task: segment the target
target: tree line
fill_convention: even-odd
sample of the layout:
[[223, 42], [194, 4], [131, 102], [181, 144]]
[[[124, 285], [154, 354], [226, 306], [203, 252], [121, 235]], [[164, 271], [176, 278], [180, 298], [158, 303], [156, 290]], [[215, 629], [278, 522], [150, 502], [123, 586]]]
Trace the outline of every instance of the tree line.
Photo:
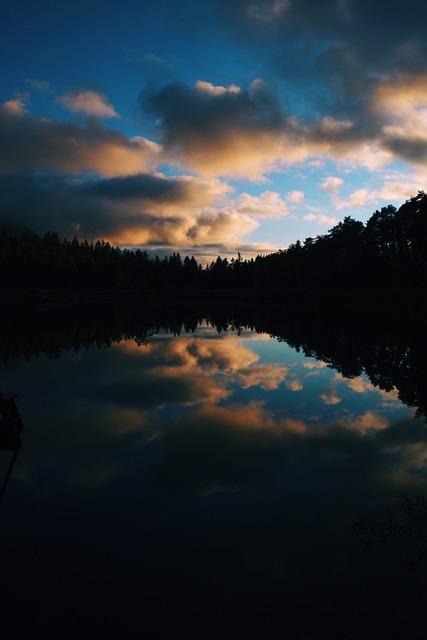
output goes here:
[[61, 239], [57, 233], [49, 232], [42, 236], [28, 230], [17, 233], [0, 229], [0, 289], [58, 288], [92, 290], [197, 289], [259, 289], [282, 288], [304, 289], [321, 288], [369, 288], [393, 286], [418, 286], [425, 282], [427, 274], [427, 196], [423, 190], [396, 209], [392, 204], [375, 211], [365, 224], [348, 216], [325, 234], [296, 241], [286, 249], [247, 260], [239, 256], [231, 259], [219, 257], [203, 267], [194, 257], [186, 256], [183, 260], [178, 251], [164, 258], [152, 257], [144, 250], [122, 249], [100, 240], [95, 242]]

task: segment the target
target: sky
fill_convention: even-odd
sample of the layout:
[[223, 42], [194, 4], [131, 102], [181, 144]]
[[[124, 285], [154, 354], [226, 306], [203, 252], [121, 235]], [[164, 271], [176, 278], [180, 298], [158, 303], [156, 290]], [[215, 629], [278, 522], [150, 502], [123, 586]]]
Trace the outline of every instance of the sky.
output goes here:
[[290, 243], [324, 234], [347, 215], [366, 222], [375, 210], [393, 203], [396, 207], [425, 187], [427, 175], [427, 42], [424, 29], [427, 5], [416, 0], [398, 1], [338, 0], [166, 0], [56, 0], [2, 0], [0, 11], [0, 226], [7, 228], [57, 232], [61, 237], [108, 241], [115, 246], [143, 248], [160, 255], [174, 251], [194, 256], [203, 263], [220, 256], [249, 258], [289, 247]]

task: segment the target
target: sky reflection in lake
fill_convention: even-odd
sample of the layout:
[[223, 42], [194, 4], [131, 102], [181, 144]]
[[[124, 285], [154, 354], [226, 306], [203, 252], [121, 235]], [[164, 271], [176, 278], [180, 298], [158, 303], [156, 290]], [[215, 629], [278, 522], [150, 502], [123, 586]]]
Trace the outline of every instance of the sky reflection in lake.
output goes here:
[[[290, 637], [301, 637], [306, 625], [327, 628], [331, 637], [359, 637], [366, 625], [374, 635], [387, 624], [416, 636], [421, 627], [414, 613], [426, 589], [423, 578], [417, 574], [407, 585], [405, 562], [415, 550], [401, 546], [389, 557], [381, 550], [367, 551], [348, 527], [362, 514], [397, 503], [399, 494], [422, 494], [426, 487], [427, 426], [399, 401], [396, 390], [387, 393], [372, 385], [365, 375], [347, 379], [325, 364], [263, 334], [248, 331], [220, 333], [204, 324], [197, 331], [176, 336], [159, 332], [145, 346], [125, 339], [107, 349], [65, 350], [59, 358], [16, 359], [0, 366], [2, 392], [19, 392], [17, 403], [24, 421], [23, 442], [0, 513], [3, 537], [12, 553], [4, 564], [9, 586], [2, 595], [13, 611], [22, 603], [36, 614], [37, 625], [47, 633], [62, 627], [69, 614], [79, 628], [83, 623], [104, 634], [125, 628], [130, 638], [141, 611], [146, 637], [166, 637], [172, 621], [210, 631], [268, 625], [279, 619]], [[319, 621], [304, 619], [309, 606]]]

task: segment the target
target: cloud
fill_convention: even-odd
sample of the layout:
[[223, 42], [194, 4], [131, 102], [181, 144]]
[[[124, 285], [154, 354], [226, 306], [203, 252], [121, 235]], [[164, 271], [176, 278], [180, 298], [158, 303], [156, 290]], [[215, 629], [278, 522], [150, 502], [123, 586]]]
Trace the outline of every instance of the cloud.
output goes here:
[[194, 85], [195, 89], [199, 91], [204, 92], [212, 96], [221, 96], [225, 94], [238, 94], [242, 91], [237, 85], [231, 85], [227, 87], [220, 86], [216, 86], [209, 82], [205, 81], [198, 80]]
[[264, 0], [237, 0], [230, 5], [223, 0], [216, 0], [214, 4], [220, 19], [230, 38], [251, 49], [265, 77], [282, 86], [285, 108], [278, 108], [283, 122], [277, 133], [283, 149], [272, 147], [272, 152], [278, 165], [296, 161], [312, 157], [326, 157], [351, 166], [362, 166], [375, 171], [399, 159], [417, 166], [425, 166], [427, 159], [425, 59], [427, 55], [427, 44], [422, 27], [427, 10], [414, 0], [402, 11], [400, 5], [387, 3], [383, 0], [373, 6], [367, 1], [328, 0], [319, 4], [314, 0], [297, 0], [281, 4]]
[[90, 171], [106, 176], [122, 176], [142, 172], [158, 161], [159, 146], [141, 137], [129, 139], [122, 133], [106, 128], [97, 121], [91, 120], [84, 126], [30, 117], [26, 112], [22, 100], [15, 99], [0, 105], [0, 173], [10, 173], [45, 170], [55, 173], [72, 174], [79, 174]]
[[337, 193], [344, 182], [341, 178], [334, 176], [329, 176], [324, 178], [320, 184], [321, 190], [326, 192]]
[[314, 213], [316, 212], [311, 212], [302, 217], [306, 222], [315, 222], [325, 227], [331, 227], [337, 224], [339, 220], [336, 216], [331, 216], [320, 212]]
[[48, 81], [36, 79], [37, 78], [26, 78], [26, 82], [31, 89], [36, 92], [40, 94], [50, 95], [54, 93]]
[[17, 223], [41, 233], [54, 229], [62, 236], [76, 235], [81, 238], [102, 238], [114, 244], [135, 245], [139, 244], [162, 243], [173, 245], [196, 245], [206, 243], [238, 243], [244, 235], [257, 227], [258, 223], [248, 216], [221, 209], [230, 189], [228, 185], [219, 181], [184, 177], [167, 178], [161, 175], [143, 174], [121, 178], [91, 180], [45, 174], [24, 174], [0, 176], [0, 219], [3, 224]]
[[[0, 172], [8, 176], [0, 201], [0, 214], [42, 232], [54, 228], [61, 234], [77, 233], [81, 237], [102, 237], [115, 244], [140, 244], [191, 247], [196, 251], [208, 244], [216, 254], [243, 246], [245, 237], [260, 227], [260, 219], [291, 218], [305, 196], [299, 189], [284, 194], [268, 189], [256, 196], [245, 192], [237, 196], [223, 178], [244, 177], [262, 180], [267, 172], [320, 159], [331, 159], [350, 170], [359, 166], [379, 170], [400, 157], [412, 162], [417, 171], [411, 178], [384, 174], [383, 187], [364, 186], [350, 191], [339, 176], [330, 175], [320, 183], [320, 189], [331, 196], [331, 202], [337, 211], [347, 208], [354, 210], [408, 198], [424, 185], [423, 160], [427, 144], [427, 102], [423, 96], [427, 77], [402, 75], [398, 78], [378, 78], [364, 99], [360, 113], [355, 112], [345, 118], [322, 114], [309, 123], [287, 113], [278, 97], [264, 81], [256, 79], [246, 89], [233, 85], [223, 86], [200, 80], [192, 86], [174, 82], [159, 90], [148, 90], [141, 96], [141, 104], [158, 119], [160, 144], [142, 137], [130, 138], [90, 117], [84, 126], [29, 116], [23, 97], [16, 97], [0, 105]], [[60, 97], [72, 109], [83, 109], [91, 114], [106, 115], [112, 108], [103, 95], [87, 91]], [[328, 212], [308, 207], [304, 220], [331, 227], [339, 220]], [[196, 174], [167, 177], [155, 169], [166, 164], [178, 166], [180, 171]], [[199, 253], [207, 258], [210, 249]], [[19, 188], [12, 194], [11, 184]]]
[[27, 112], [25, 108], [25, 101], [19, 98], [15, 98], [10, 100], [3, 103], [0, 107], [0, 118], [2, 114], [7, 117], [15, 118], [16, 117], [25, 115]]
[[327, 392], [320, 394], [320, 397], [325, 404], [328, 405], [334, 405], [339, 404], [343, 401], [342, 400], [338, 395], [336, 390], [334, 389]]
[[107, 97], [97, 92], [88, 90], [72, 93], [68, 93], [61, 96], [56, 99], [56, 103], [60, 104], [72, 112], [83, 112], [101, 118], [115, 118], [119, 117], [118, 113], [115, 110], [109, 103]]
[[264, 24], [270, 25], [289, 8], [290, 0], [271, 0], [263, 3], [253, 2], [247, 3], [245, 9], [246, 17], [250, 20], [263, 26]]
[[[395, 70], [417, 71], [424, 66], [426, 46], [422, 25], [427, 16], [427, 10], [415, 0], [409, 0], [403, 12], [401, 5], [381, 0], [373, 5], [367, 0], [329, 0], [319, 3], [314, 0], [296, 0], [278, 3], [271, 0], [237, 0], [231, 4], [223, 0], [215, 0], [214, 4], [223, 25], [228, 31], [230, 37], [246, 44], [250, 43], [261, 51], [267, 45], [277, 53], [276, 70], [281, 68], [289, 74], [305, 69], [305, 78], [309, 77], [309, 69], [315, 79], [321, 73], [323, 81], [329, 73], [329, 84], [340, 89], [345, 88], [350, 92], [350, 83], [367, 82], [370, 76]], [[289, 54], [305, 50], [305, 58]], [[353, 70], [353, 77], [346, 78], [346, 73]]]
[[289, 192], [286, 197], [286, 201], [291, 204], [297, 204], [301, 203], [304, 199], [304, 192], [298, 190], [294, 190], [294, 191]]
[[172, 65], [171, 63], [152, 53], [141, 55], [135, 52], [130, 52], [125, 57], [126, 61], [131, 65], [142, 71], [150, 77], [158, 79], [159, 76], [169, 77], [171, 73]]
[[259, 364], [255, 366], [243, 368], [239, 370], [237, 378], [240, 386], [244, 389], [248, 389], [252, 387], [259, 387], [266, 391], [276, 390], [285, 379], [287, 374], [287, 368], [282, 366], [266, 363], [268, 364]]
[[400, 203], [418, 192], [426, 179], [422, 176], [412, 175], [408, 173], [406, 176], [394, 177], [389, 178], [385, 177], [383, 185], [376, 188], [363, 188], [357, 189], [351, 192], [345, 197], [340, 197], [337, 191], [331, 191], [331, 202], [337, 210], [347, 209], [351, 210], [353, 214], [359, 210], [369, 205], [378, 206], [386, 202], [393, 202]]
[[290, 379], [286, 382], [286, 386], [292, 391], [295, 392], [302, 391], [303, 389], [303, 384], [300, 380], [293, 378], [295, 379]]
[[[307, 493], [312, 495], [313, 481], [326, 481], [329, 490], [337, 476], [337, 466], [348, 480], [357, 478], [355, 485], [344, 483], [342, 491], [352, 485], [358, 494], [363, 486], [372, 495], [372, 471], [379, 483], [388, 482], [399, 476], [406, 482], [425, 482], [426, 425], [419, 421], [392, 422], [388, 415], [368, 408], [359, 414], [345, 413], [339, 420], [325, 423], [319, 418], [310, 424], [311, 418], [300, 419], [292, 404], [278, 405], [273, 401], [271, 407], [259, 400], [255, 401], [233, 394], [236, 388], [251, 389], [250, 399], [255, 386], [267, 391], [273, 390], [290, 378], [286, 367], [265, 362], [238, 335], [226, 333], [221, 340], [216, 339], [214, 331], [205, 327], [204, 333], [180, 335], [180, 339], [158, 334], [144, 348], [129, 340], [116, 343], [108, 350], [88, 349], [76, 355], [73, 350], [62, 353], [62, 376], [58, 378], [56, 365], [47, 359], [18, 364], [16, 375], [21, 380], [23, 409], [31, 411], [36, 429], [27, 433], [26, 438], [36, 456], [40, 455], [44, 461], [66, 454], [68, 462], [66, 478], [75, 481], [74, 471], [81, 469], [81, 453], [95, 451], [101, 454], [94, 467], [84, 467], [83, 480], [88, 483], [104, 480], [108, 483], [109, 474], [102, 471], [102, 454], [133, 443], [162, 438], [162, 455], [153, 458], [157, 481], [178, 491], [185, 487], [193, 492], [211, 487], [268, 489], [277, 480], [283, 486], [283, 469], [289, 478], [301, 478], [301, 463], [307, 470]], [[366, 391], [362, 377], [350, 381], [337, 374], [333, 379], [334, 384], [349, 384], [356, 394]], [[34, 401], [46, 386], [53, 391], [54, 404], [47, 406]], [[63, 425], [65, 437], [59, 439], [52, 436], [58, 424]], [[308, 363], [307, 371], [327, 366], [320, 362]], [[107, 467], [114, 472], [109, 456]], [[252, 341], [260, 336], [249, 334]], [[30, 478], [38, 483], [31, 470]]]
[[344, 425], [348, 429], [356, 431], [362, 435], [365, 435], [377, 431], [383, 430], [388, 428], [390, 424], [388, 419], [372, 411], [368, 411], [359, 417], [349, 417], [340, 420], [340, 424]]
[[[153, 339], [146, 348], [141, 349], [131, 342], [115, 345], [113, 357], [118, 371], [112, 378], [107, 374], [102, 378], [102, 386], [95, 381], [90, 384], [90, 395], [98, 401], [102, 400], [112, 406], [135, 410], [143, 405], [145, 409], [170, 405], [177, 405], [187, 407], [217, 404], [233, 395], [235, 384], [244, 389], [259, 387], [265, 391], [277, 389], [286, 376], [287, 369], [279, 365], [258, 363], [260, 357], [243, 344], [242, 340], [234, 334], [226, 334], [220, 341], [209, 338], [181, 336], [180, 340], [171, 340]], [[85, 379], [90, 380], [93, 373], [89, 370], [85, 375]]]
[[244, 237], [259, 226], [256, 218], [288, 215], [289, 207], [301, 196], [292, 192], [289, 201], [272, 192], [266, 192], [257, 197], [246, 195], [233, 198], [232, 188], [225, 182], [217, 179], [186, 176], [167, 177], [154, 168], [164, 158], [160, 145], [141, 137], [127, 138], [121, 133], [107, 128], [96, 121], [91, 121], [85, 126], [32, 118], [28, 114], [22, 99], [13, 99], [0, 106], [0, 177], [2, 188], [0, 199], [0, 217], [3, 223], [14, 223], [43, 233], [54, 228], [59, 234], [93, 238], [101, 237], [115, 244], [143, 244], [163, 243], [182, 246], [219, 245], [240, 245]]
[[[202, 175], [211, 176], [245, 177], [253, 180], [262, 178], [269, 172], [282, 170], [286, 167], [318, 159], [330, 159], [350, 168], [363, 167], [371, 171], [380, 169], [400, 158], [418, 163], [426, 161], [427, 119], [422, 101], [423, 82], [412, 80], [413, 106], [400, 113], [400, 102], [392, 90], [385, 89], [385, 81], [379, 78], [363, 96], [363, 102], [344, 119], [332, 114], [316, 116], [308, 122], [286, 109], [268, 84], [260, 79], [254, 80], [248, 88], [216, 86], [206, 81], [198, 81], [193, 86], [174, 82], [155, 92], [147, 90], [141, 95], [141, 106], [156, 118], [165, 160]], [[336, 192], [341, 184], [337, 176], [330, 176], [321, 185], [322, 190]]]
[[397, 78], [385, 78], [378, 85], [372, 97], [372, 110], [377, 113], [383, 122], [382, 133], [384, 146], [393, 153], [412, 163], [425, 165], [427, 158], [427, 101], [425, 93], [427, 89], [427, 74], [415, 76], [401, 76]]
[[266, 83], [256, 79], [246, 91], [233, 85], [227, 88], [200, 81], [191, 87], [183, 83], [174, 82], [154, 93], [143, 92], [141, 99], [142, 107], [158, 119], [161, 140], [169, 159], [199, 173], [207, 175], [228, 175], [258, 178], [275, 167], [304, 159], [308, 153], [304, 143], [296, 139], [293, 133], [293, 122], [287, 119], [281, 111], [276, 97]]
[[303, 198], [302, 192], [292, 191], [288, 196], [283, 199], [278, 192], [266, 191], [258, 196], [253, 196], [247, 193], [242, 194], [231, 202], [231, 209], [241, 214], [271, 219], [276, 218], [281, 218], [289, 216], [293, 205], [300, 203]]
[[232, 190], [226, 183], [214, 179], [210, 180], [195, 178], [187, 176], [167, 177], [160, 173], [146, 174], [92, 181], [85, 184], [82, 190], [89, 197], [104, 199], [114, 202], [126, 202], [126, 206], [139, 208], [143, 206], [147, 212], [166, 216], [181, 210], [184, 206], [188, 209], [205, 207], [212, 204], [225, 202], [227, 194]]

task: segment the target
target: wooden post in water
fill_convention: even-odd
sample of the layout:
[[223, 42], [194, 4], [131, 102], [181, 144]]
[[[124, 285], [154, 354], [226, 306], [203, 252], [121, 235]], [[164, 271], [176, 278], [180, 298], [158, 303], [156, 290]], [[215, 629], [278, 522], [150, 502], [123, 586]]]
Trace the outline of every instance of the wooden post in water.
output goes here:
[[0, 490], [0, 501], [3, 499], [18, 453], [22, 443], [21, 434], [23, 426], [23, 422], [15, 403], [14, 399], [17, 394], [7, 399], [0, 390], [0, 450], [11, 451], [13, 454]]

